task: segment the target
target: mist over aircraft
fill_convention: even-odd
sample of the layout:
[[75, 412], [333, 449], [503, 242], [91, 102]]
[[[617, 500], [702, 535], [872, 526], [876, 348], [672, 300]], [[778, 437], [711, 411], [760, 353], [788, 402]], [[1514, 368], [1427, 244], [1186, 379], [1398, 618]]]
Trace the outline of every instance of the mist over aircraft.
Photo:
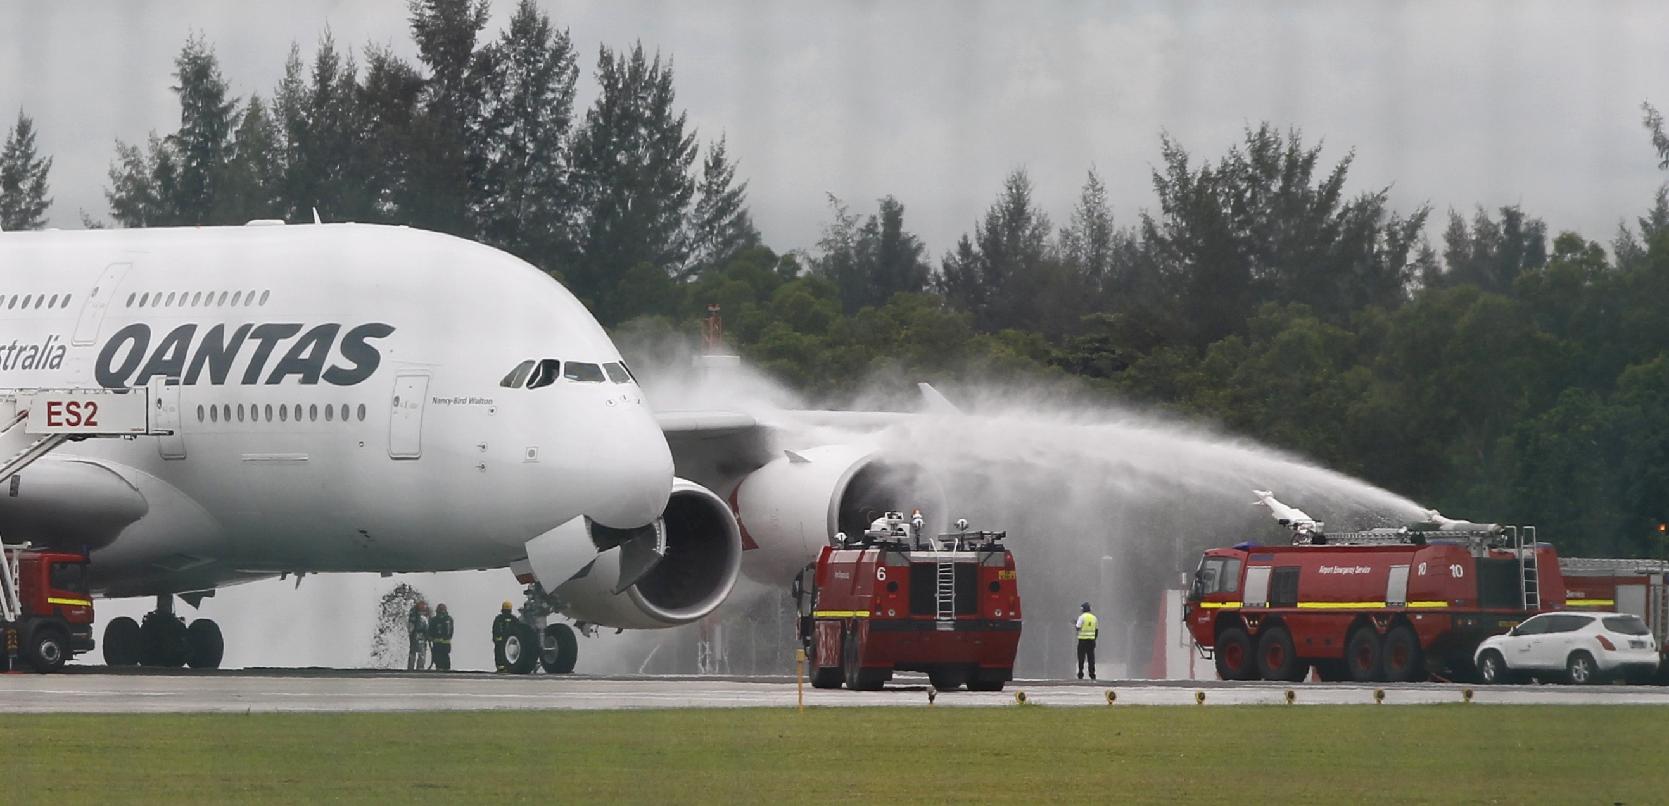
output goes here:
[[0, 233], [0, 336], [0, 390], [145, 387], [154, 391], [153, 435], [66, 443], [22, 470], [0, 502], [0, 531], [7, 539], [89, 552], [91, 587], [99, 596], [156, 596], [155, 616], [172, 614], [175, 597], [198, 602], [218, 587], [283, 574], [511, 569], [527, 587], [527, 606], [538, 616], [564, 616], [581, 629], [671, 627], [703, 618], [726, 600], [741, 573], [782, 585], [839, 531], [860, 531], [874, 512], [931, 499], [930, 485], [861, 444], [789, 445], [768, 425], [739, 412], [654, 413], [610, 337], [580, 302], [550, 276], [505, 253], [470, 241], [403, 227], [345, 224], [263, 226]]

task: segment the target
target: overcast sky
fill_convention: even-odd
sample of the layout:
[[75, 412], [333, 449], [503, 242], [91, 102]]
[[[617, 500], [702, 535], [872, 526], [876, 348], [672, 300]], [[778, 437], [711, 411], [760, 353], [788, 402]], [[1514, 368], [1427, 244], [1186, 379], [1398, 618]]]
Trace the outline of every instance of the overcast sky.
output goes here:
[[[1042, 205], [1063, 224], [1090, 165], [1101, 170], [1123, 225], [1152, 202], [1149, 174], [1164, 129], [1197, 155], [1216, 157], [1237, 139], [1244, 125], [1266, 120], [1325, 141], [1329, 160], [1357, 151], [1352, 183], [1358, 191], [1390, 184], [1399, 210], [1428, 201], [1436, 211], [1518, 203], [1551, 225], [1609, 242], [1620, 219], [1641, 213], [1664, 178], [1639, 121], [1643, 99], [1669, 108], [1669, 2], [1185, 3], [761, 2], [545, 2], [582, 51], [581, 107], [591, 101], [597, 45], [628, 48], [634, 39], [675, 58], [677, 95], [703, 140], [726, 134], [750, 186], [751, 209], [769, 244], [780, 250], [812, 246], [828, 216], [824, 193], [834, 193], [864, 211], [889, 192], [907, 204], [906, 226], [923, 236], [936, 258], [972, 227], [1015, 167], [1030, 170]], [[43, 150], [54, 157], [52, 225], [76, 228], [80, 209], [104, 218], [106, 173], [117, 137], [131, 142], [178, 126], [171, 62], [191, 30], [201, 30], [214, 45], [234, 93], [270, 95], [292, 39], [308, 54], [327, 24], [341, 45], [387, 44], [412, 57], [404, 0], [287, 0], [281, 3], [0, 0], [0, 129], [8, 128], [19, 107], [37, 120]], [[514, 2], [496, 0], [487, 36], [497, 36]]]

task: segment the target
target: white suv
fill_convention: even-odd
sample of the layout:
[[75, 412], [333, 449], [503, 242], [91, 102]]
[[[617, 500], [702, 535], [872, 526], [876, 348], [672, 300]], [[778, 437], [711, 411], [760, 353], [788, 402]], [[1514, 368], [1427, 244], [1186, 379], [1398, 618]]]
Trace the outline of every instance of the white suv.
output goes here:
[[1656, 643], [1647, 625], [1638, 616], [1609, 612], [1584, 611], [1541, 614], [1525, 621], [1507, 633], [1488, 638], [1475, 651], [1475, 664], [1484, 683], [1505, 683], [1532, 677], [1544, 680], [1560, 674], [1574, 684], [1590, 684], [1618, 675], [1633, 679], [1645, 678], [1657, 671], [1659, 660]]

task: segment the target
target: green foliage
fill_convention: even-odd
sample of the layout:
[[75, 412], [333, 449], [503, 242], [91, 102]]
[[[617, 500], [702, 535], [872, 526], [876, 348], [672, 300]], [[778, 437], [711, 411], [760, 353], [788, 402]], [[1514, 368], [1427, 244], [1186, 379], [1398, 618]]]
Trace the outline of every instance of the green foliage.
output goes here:
[[47, 177], [52, 165], [52, 158], [37, 155], [35, 142], [36, 134], [33, 121], [20, 110], [15, 124], [8, 130], [4, 143], [0, 148], [0, 230], [38, 229], [46, 225], [45, 212], [53, 200], [47, 195]]

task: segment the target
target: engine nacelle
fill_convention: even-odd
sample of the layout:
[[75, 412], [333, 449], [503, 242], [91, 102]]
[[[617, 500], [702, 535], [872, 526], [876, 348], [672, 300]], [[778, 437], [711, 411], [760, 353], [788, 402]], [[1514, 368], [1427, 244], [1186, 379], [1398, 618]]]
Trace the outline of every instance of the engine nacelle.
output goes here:
[[871, 448], [848, 445], [832, 445], [788, 452], [743, 478], [731, 496], [749, 550], [744, 553], [744, 571], [751, 578], [769, 584], [786, 584], [841, 532], [857, 537], [884, 512], [921, 510], [931, 533], [942, 532], [947, 519], [944, 491], [919, 465], [886, 457]]
[[741, 561], [742, 544], [736, 519], [723, 499], [705, 487], [683, 479], [675, 479], [665, 512], [656, 523], [630, 530], [611, 529], [579, 517], [527, 542], [529, 567], [541, 584], [563, 602], [563, 612], [576, 620], [612, 627], [645, 629], [675, 626], [703, 618], [725, 600], [735, 585]]

